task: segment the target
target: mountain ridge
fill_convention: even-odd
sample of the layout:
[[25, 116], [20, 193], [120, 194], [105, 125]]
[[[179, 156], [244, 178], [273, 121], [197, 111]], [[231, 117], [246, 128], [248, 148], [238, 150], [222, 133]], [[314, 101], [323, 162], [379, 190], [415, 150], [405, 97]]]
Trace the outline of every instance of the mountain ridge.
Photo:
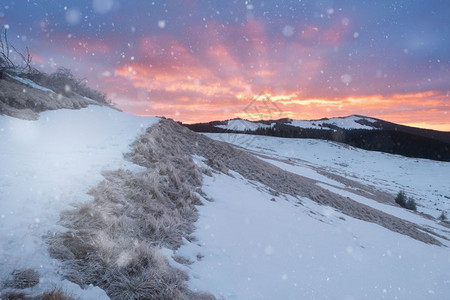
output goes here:
[[342, 143], [362, 149], [401, 155], [416, 158], [423, 158], [440, 161], [450, 161], [450, 132], [446, 132], [420, 128], [397, 124], [379, 119], [355, 114], [346, 117], [326, 118], [306, 121], [287, 119], [252, 121], [238, 118], [229, 120], [190, 124], [182, 124], [188, 128], [197, 132], [222, 133], [238, 133], [293, 138], [308, 138], [319, 139]]

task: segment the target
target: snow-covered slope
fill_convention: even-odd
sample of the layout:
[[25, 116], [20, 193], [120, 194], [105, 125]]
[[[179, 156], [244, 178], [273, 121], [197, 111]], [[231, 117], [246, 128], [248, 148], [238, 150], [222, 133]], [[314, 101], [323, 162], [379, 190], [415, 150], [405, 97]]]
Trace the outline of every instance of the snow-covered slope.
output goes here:
[[[324, 183], [329, 184], [330, 178], [324, 179], [318, 172], [325, 171], [332, 174], [339, 175], [368, 186], [372, 186], [395, 196], [401, 190], [405, 191], [407, 195], [413, 197], [419, 205], [417, 210], [438, 217], [443, 210], [450, 217], [450, 182], [448, 178], [450, 174], [450, 163], [423, 159], [409, 158], [402, 156], [364, 150], [333, 142], [311, 139], [291, 139], [261, 136], [233, 134], [206, 134], [212, 138], [228, 142], [244, 148], [276, 158], [284, 159], [284, 163], [273, 159], [269, 161], [291, 172], [300, 174], [319, 180]], [[323, 178], [318, 179], [318, 174]]]
[[232, 119], [234, 120], [229, 120], [225, 122], [227, 123], [222, 125], [218, 125], [214, 126], [216, 127], [229, 130], [242, 131], [251, 130], [251, 131], [255, 130], [259, 128], [267, 128], [272, 126], [264, 124], [263, 123], [251, 122], [246, 120], [240, 119]]
[[[371, 224], [344, 215], [328, 207], [320, 206], [307, 199], [301, 199], [302, 206], [293, 198], [275, 197], [234, 173], [234, 178], [226, 175], [217, 175], [212, 178], [205, 178], [205, 192], [214, 201], [200, 208], [201, 217], [197, 224], [198, 229], [196, 233], [200, 246], [189, 242], [178, 251], [178, 255], [184, 255], [196, 262], [190, 266], [193, 287], [209, 291], [228, 299], [444, 299], [448, 293], [450, 273], [448, 248], [431, 246]], [[223, 191], [225, 186], [234, 188]]]
[[293, 120], [288, 124], [293, 126], [302, 128], [323, 129], [331, 129], [327, 126], [337, 127], [343, 129], [364, 129], [369, 130], [378, 129], [374, 126], [370, 124], [377, 123], [377, 120], [367, 117], [352, 115], [345, 117], [340, 117], [327, 119], [306, 121], [302, 120]]
[[[234, 299], [445, 299], [450, 292], [450, 235], [448, 227], [434, 218], [411, 212], [394, 205], [393, 197], [401, 189], [418, 201], [418, 210], [436, 217], [443, 211], [449, 212], [450, 185], [446, 180], [450, 167], [449, 163], [421, 160], [355, 149], [341, 144], [322, 141], [233, 134], [208, 134], [211, 138], [235, 144], [237, 149], [192, 132], [172, 121], [162, 120], [133, 145], [144, 151], [135, 157], [140, 161], [152, 153], [151, 161], [166, 161], [170, 155], [175, 167], [185, 163], [203, 180], [203, 185], [196, 190], [204, 205], [198, 206], [199, 216], [193, 236], [186, 236], [183, 246], [175, 250], [163, 249], [172, 265], [188, 272], [192, 290], [211, 292], [219, 298]], [[80, 110], [60, 110], [42, 113], [39, 120], [30, 122], [0, 115], [0, 263], [0, 281], [16, 269], [31, 268], [38, 270], [42, 281], [29, 292], [36, 294], [54, 287], [61, 287], [80, 299], [108, 299], [104, 291], [92, 285], [85, 290], [67, 280], [61, 281], [61, 262], [50, 258], [42, 236], [68, 230], [58, 224], [60, 211], [70, 208], [70, 204], [93, 200], [86, 192], [103, 180], [101, 171], [121, 168], [137, 172], [143, 168], [124, 160], [122, 153], [128, 152], [130, 143], [147, 127], [157, 123], [159, 119], [131, 116], [106, 107], [91, 106]], [[184, 186], [191, 178], [177, 177], [173, 179], [177, 186]], [[151, 177], [166, 171], [154, 167]], [[128, 206], [133, 204], [123, 196], [120, 200]], [[126, 263], [128, 248], [119, 262]], [[131, 185], [141, 192], [149, 187]], [[110, 241], [103, 236], [105, 245]]]
[[214, 127], [230, 130], [238, 131], [253, 130], [260, 128], [266, 128], [273, 127], [278, 122], [300, 128], [319, 129], [331, 130], [335, 128], [348, 129], [364, 129], [369, 130], [380, 129], [374, 124], [379, 121], [372, 118], [354, 115], [351, 116], [317, 120], [285, 120], [275, 121], [269, 125], [259, 122], [252, 122], [241, 119], [236, 119], [225, 121], [225, 124], [218, 125], [214, 125]]
[[90, 106], [80, 110], [60, 110], [43, 112], [38, 121], [28, 121], [0, 115], [0, 265], [0, 279], [6, 278], [13, 269], [34, 268], [41, 274], [41, 282], [34, 292], [60, 287], [83, 299], [106, 299], [104, 292], [96, 288], [84, 291], [77, 286], [67, 281], [61, 282], [58, 274], [59, 262], [50, 258], [42, 237], [49, 232], [65, 230], [57, 224], [60, 212], [70, 208], [71, 203], [79, 203], [92, 198], [86, 194], [88, 190], [102, 180], [101, 171], [121, 168], [134, 169], [139, 167], [124, 160], [123, 153], [128, 151], [130, 143], [147, 127], [157, 122], [158, 118], [146, 118], [129, 115], [107, 107]]
[[[72, 92], [68, 91], [56, 93], [59, 84], [61, 85], [63, 81], [50, 83], [50, 78], [44, 80], [49, 80], [48, 85], [55, 84], [54, 90], [38, 84], [26, 77], [20, 77], [26, 75], [16, 71], [7, 71], [13, 74], [5, 73], [2, 79], [0, 77], [0, 114], [27, 120], [37, 120], [41, 112], [50, 110], [67, 109], [77, 109], [84, 108], [90, 105], [110, 106], [97, 92], [86, 87], [78, 88], [77, 92]], [[69, 85], [58, 88], [66, 89]], [[39, 76], [44, 77], [48, 75], [40, 74]], [[73, 84], [79, 84], [74, 81]], [[90, 98], [84, 96], [89, 96]]]
[[8, 76], [15, 80], [20, 82], [33, 88], [36, 89], [46, 92], [53, 93], [55, 94], [56, 93], [52, 90], [41, 86], [37, 84], [31, 80], [27, 78], [23, 78], [18, 76], [13, 76], [8, 74]]
[[[344, 214], [328, 206], [322, 206], [304, 197], [299, 198], [277, 193], [260, 183], [251, 181], [235, 172], [204, 177], [204, 195], [212, 201], [201, 207], [195, 235], [198, 241], [192, 243], [188, 242], [176, 253], [196, 262], [184, 268], [191, 274], [192, 288], [206, 289], [218, 296], [227, 299], [445, 299], [450, 291], [450, 273], [449, 230], [438, 221], [400, 208], [381, 196], [382, 203], [373, 200], [383, 191], [394, 194], [403, 188], [419, 202], [419, 210], [438, 215], [438, 208], [449, 212], [449, 200], [444, 197], [439, 198], [436, 194], [450, 195], [450, 184], [444, 179], [432, 174], [449, 174], [450, 164], [363, 151], [338, 144], [314, 140], [303, 140], [231, 134], [206, 134], [214, 139], [230, 142], [263, 155], [265, 160], [291, 172], [317, 180], [318, 185], [356, 201], [398, 217], [423, 226], [428, 230], [441, 236], [440, 240], [446, 247], [430, 245], [371, 223], [365, 222]], [[206, 161], [201, 157], [193, 157], [198, 165], [206, 167]], [[361, 188], [373, 193], [362, 197]], [[430, 197], [437, 205], [428, 201]]]

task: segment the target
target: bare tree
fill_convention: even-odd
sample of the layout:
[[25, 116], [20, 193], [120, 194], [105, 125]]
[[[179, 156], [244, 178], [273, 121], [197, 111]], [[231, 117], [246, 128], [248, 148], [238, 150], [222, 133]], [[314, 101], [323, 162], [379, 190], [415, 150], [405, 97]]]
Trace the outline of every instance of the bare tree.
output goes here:
[[[14, 46], [9, 43], [7, 32], [7, 28], [0, 30], [0, 72], [4, 72], [10, 70], [19, 70], [31, 73], [33, 71], [33, 67], [31, 66], [32, 62], [32, 57], [29, 51], [29, 47], [26, 47], [26, 52], [25, 54], [17, 50]], [[10, 54], [14, 52], [19, 55], [22, 61], [22, 65], [18, 65], [11, 59]]]

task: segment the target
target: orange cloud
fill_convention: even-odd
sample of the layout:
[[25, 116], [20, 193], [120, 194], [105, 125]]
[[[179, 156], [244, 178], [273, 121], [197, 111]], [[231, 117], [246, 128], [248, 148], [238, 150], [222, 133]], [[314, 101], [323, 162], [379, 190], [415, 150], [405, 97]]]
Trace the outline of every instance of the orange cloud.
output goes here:
[[426, 91], [428, 92], [397, 94], [390, 96], [372, 95], [364, 97], [349, 97], [341, 99], [305, 99], [300, 97], [272, 96], [271, 99], [275, 101], [281, 109], [280, 116], [298, 119], [315, 119], [325, 117], [331, 117], [344, 116], [352, 114], [361, 114], [387, 120], [393, 122], [413, 126], [417, 126], [439, 130], [450, 131], [449, 116], [450, 106], [447, 95], [433, 91]]
[[[161, 115], [190, 123], [241, 117], [249, 119], [276, 118], [312, 119], [359, 114], [375, 117], [404, 124], [416, 124], [415, 119], [421, 120], [420, 125], [424, 127], [450, 130], [450, 126], [447, 113], [450, 109], [448, 96], [436, 91], [430, 91], [418, 93], [400, 93], [389, 95], [356, 93], [357, 89], [353, 91], [354, 96], [337, 97], [332, 89], [324, 87], [316, 94], [322, 96], [311, 96], [317, 88], [315, 81], [323, 77], [324, 62], [323, 57], [330, 48], [312, 48], [303, 42], [318, 40], [330, 47], [340, 41], [349, 28], [339, 22], [325, 30], [311, 25], [300, 30], [300, 40], [285, 43], [283, 36], [276, 42], [285, 47], [270, 48], [267, 41], [267, 33], [262, 23], [251, 21], [246, 24], [228, 28], [220, 24], [213, 23], [207, 25], [208, 37], [204, 44], [194, 49], [169, 35], [144, 37], [139, 40], [137, 60], [124, 63], [115, 68], [113, 77], [106, 80], [112, 84], [121, 86], [114, 88], [119, 91], [113, 98], [124, 110], [141, 115]], [[231, 45], [227, 44], [227, 39], [233, 38], [239, 28], [238, 40]]]

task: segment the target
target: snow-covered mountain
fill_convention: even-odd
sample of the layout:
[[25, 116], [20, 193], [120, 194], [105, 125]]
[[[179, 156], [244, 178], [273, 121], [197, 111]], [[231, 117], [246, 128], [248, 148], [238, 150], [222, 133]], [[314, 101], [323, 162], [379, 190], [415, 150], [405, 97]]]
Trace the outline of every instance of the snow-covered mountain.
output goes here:
[[233, 119], [231, 120], [225, 121], [224, 124], [220, 124], [214, 125], [215, 127], [227, 130], [238, 131], [244, 131], [249, 130], [253, 131], [259, 128], [266, 128], [271, 127], [271, 125], [255, 122], [251, 122], [246, 120], [240, 119]]
[[249, 121], [239, 118], [224, 121], [212, 122], [212, 126], [232, 131], [253, 131], [259, 128], [265, 128], [272, 127], [279, 123], [289, 125], [300, 128], [332, 130], [337, 128], [350, 130], [351, 129], [362, 129], [371, 130], [380, 129], [379, 120], [367, 117], [355, 115], [345, 117], [327, 118], [316, 120], [301, 120], [285, 119], [269, 121]]
[[307, 121], [301, 120], [290, 120], [285, 123], [296, 127], [305, 128], [320, 129], [331, 130], [337, 128], [350, 130], [353, 129], [362, 129], [371, 130], [380, 129], [379, 124], [377, 127], [378, 120], [371, 118], [362, 116], [354, 115], [344, 117], [328, 118], [317, 120], [311, 120]]
[[308, 138], [325, 140], [337, 142], [364, 149], [402, 155], [415, 158], [424, 158], [441, 161], [450, 161], [450, 132], [443, 132], [432, 130], [410, 127], [360, 115], [307, 121], [286, 119], [259, 121], [249, 121], [240, 119], [183, 125], [196, 132], [223, 133], [242, 133], [289, 138]]
[[[24, 295], [35, 296], [58, 287], [75, 299], [214, 299], [446, 299], [450, 292], [450, 225], [437, 217], [450, 215], [449, 162], [426, 160], [364, 150], [331, 141], [275, 137], [232, 133], [195, 133], [171, 120], [131, 116], [108, 107], [89, 104], [78, 110], [61, 109], [41, 112], [38, 120], [24, 120], [0, 114], [0, 297]], [[417, 203], [417, 212], [399, 207], [393, 199], [400, 190]], [[339, 124], [339, 119], [321, 123], [336, 126], [371, 126], [355, 117]], [[39, 278], [34, 282], [22, 278], [23, 270], [33, 270]]]

